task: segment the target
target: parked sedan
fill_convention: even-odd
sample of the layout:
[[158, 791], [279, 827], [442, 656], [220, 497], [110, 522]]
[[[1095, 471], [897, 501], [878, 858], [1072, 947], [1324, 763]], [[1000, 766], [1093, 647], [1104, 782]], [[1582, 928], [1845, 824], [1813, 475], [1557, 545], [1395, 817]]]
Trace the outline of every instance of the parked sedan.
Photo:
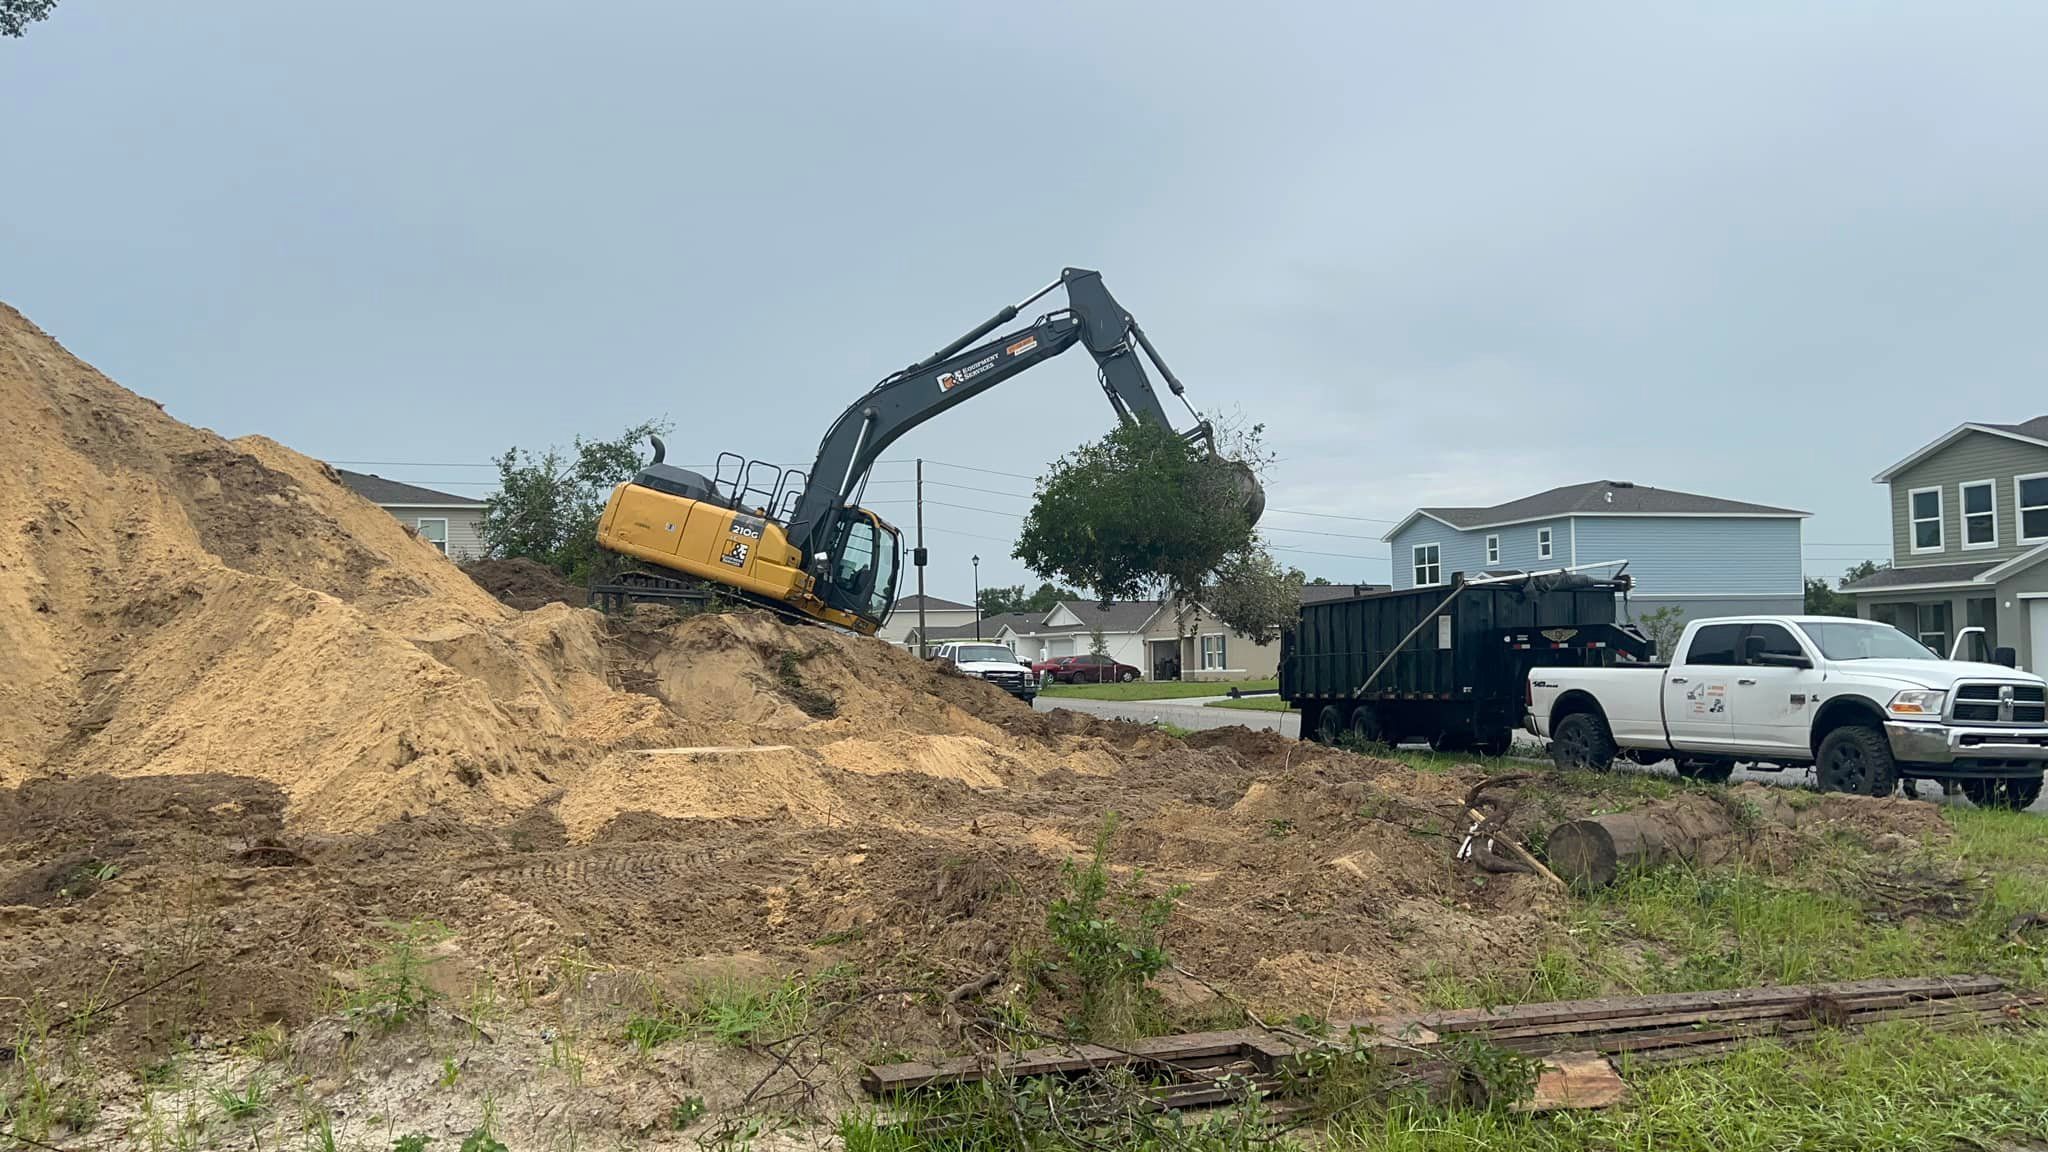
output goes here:
[[1057, 681], [1067, 665], [1076, 658], [1072, 656], [1062, 656], [1034, 662], [1030, 666], [1034, 677], [1043, 680], [1048, 678]]
[[1091, 655], [1068, 657], [1054, 674], [1056, 679], [1066, 683], [1132, 682], [1139, 678], [1140, 670], [1133, 666], [1117, 662], [1106, 656]]

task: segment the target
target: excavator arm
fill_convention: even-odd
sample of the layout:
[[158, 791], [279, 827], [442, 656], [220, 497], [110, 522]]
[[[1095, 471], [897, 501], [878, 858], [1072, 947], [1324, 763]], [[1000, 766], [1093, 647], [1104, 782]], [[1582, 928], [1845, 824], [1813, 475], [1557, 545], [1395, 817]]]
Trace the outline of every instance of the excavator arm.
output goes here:
[[[926, 359], [884, 379], [840, 415], [824, 437], [787, 527], [789, 540], [811, 558], [824, 551], [839, 509], [850, 508], [871, 466], [891, 444], [918, 425], [1081, 343], [1096, 361], [1102, 386], [1119, 419], [1173, 427], [1138, 354], [1149, 358], [1176, 397], [1184, 391], [1137, 324], [1109, 293], [1097, 272], [1068, 267], [1057, 281], [1004, 310]], [[1036, 300], [1064, 285], [1069, 305], [1004, 336], [978, 343]], [[1184, 437], [1214, 447], [1212, 426], [1197, 417], [1197, 425]], [[1262, 501], [1252, 500], [1254, 516]]]

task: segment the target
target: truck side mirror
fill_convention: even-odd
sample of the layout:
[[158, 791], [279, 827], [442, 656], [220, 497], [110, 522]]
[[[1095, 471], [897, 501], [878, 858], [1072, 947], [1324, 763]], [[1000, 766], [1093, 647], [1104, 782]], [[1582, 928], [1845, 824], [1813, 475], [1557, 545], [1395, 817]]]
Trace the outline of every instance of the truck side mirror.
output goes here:
[[1762, 659], [1767, 645], [1765, 637], [1750, 635], [1744, 639], [1744, 663], [1753, 665], [1763, 663]]
[[2010, 668], [2017, 668], [2017, 653], [2015, 647], [1999, 647], [1994, 650], [1992, 659], [1994, 663]]

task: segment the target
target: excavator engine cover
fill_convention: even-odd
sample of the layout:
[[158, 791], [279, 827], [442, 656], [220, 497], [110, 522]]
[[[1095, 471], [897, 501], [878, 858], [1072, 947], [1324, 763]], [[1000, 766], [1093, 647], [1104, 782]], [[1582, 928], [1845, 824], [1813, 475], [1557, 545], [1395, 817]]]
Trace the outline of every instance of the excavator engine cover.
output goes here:
[[731, 508], [732, 503], [719, 495], [713, 482], [699, 473], [661, 463], [652, 463], [643, 468], [633, 482], [642, 487], [691, 500]]

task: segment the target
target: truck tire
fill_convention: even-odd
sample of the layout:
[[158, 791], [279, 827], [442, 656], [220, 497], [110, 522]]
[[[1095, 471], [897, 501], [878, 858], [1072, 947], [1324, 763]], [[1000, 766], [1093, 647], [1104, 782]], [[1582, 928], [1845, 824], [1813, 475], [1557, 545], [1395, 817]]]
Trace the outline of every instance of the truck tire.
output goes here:
[[1824, 738], [1819, 748], [1817, 775], [1820, 790], [1887, 798], [1896, 787], [1897, 771], [1888, 742], [1882, 731], [1871, 725], [1853, 724], [1835, 729]]
[[1609, 728], [1603, 717], [1594, 712], [1577, 712], [1564, 717], [1552, 733], [1551, 750], [1554, 763], [1561, 769], [1583, 768], [1604, 773], [1612, 769], [1617, 751]]
[[2038, 775], [2031, 777], [2009, 778], [1972, 778], [1961, 781], [1963, 792], [1973, 804], [1979, 807], [2021, 811], [2031, 806], [2039, 797], [2043, 788], [2043, 776]]
[[1712, 784], [1725, 784], [1730, 778], [1735, 767], [1733, 760], [1694, 759], [1681, 757], [1674, 762], [1681, 778]]
[[1384, 742], [1384, 733], [1378, 711], [1370, 705], [1360, 705], [1351, 711], [1347, 732], [1350, 738], [1358, 743], [1366, 745], [1377, 745]]
[[1315, 727], [1315, 741], [1327, 746], [1337, 746], [1345, 730], [1345, 715], [1338, 705], [1331, 704], [1323, 707], [1319, 713]]

